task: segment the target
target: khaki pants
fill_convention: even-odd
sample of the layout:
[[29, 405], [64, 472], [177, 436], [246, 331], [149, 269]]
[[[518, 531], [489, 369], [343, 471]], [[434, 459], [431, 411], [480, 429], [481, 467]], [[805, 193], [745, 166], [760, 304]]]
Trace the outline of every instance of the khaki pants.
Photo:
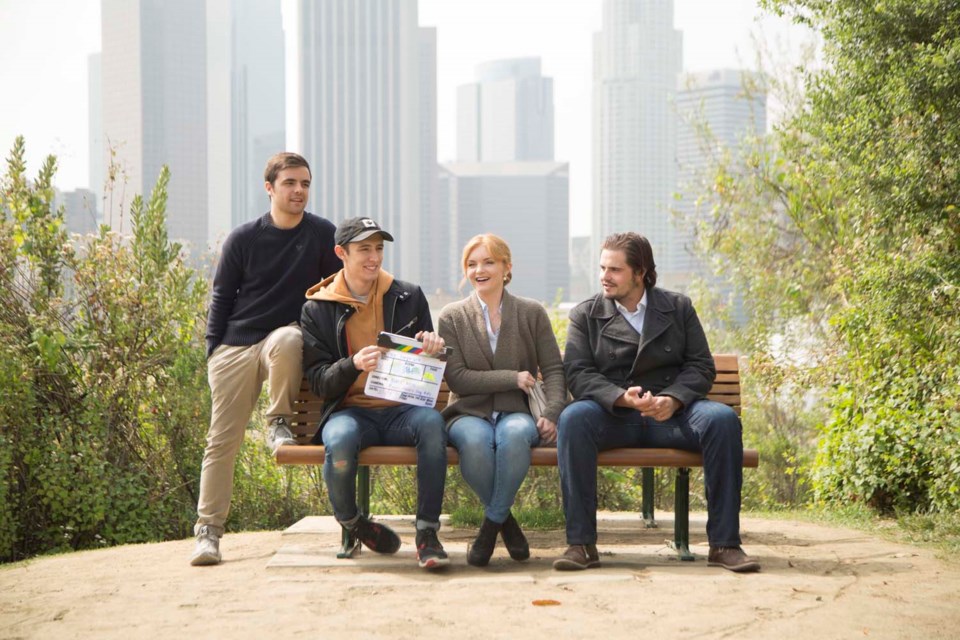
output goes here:
[[302, 377], [302, 333], [296, 324], [275, 329], [260, 343], [250, 346], [219, 345], [208, 360], [208, 377], [212, 398], [211, 421], [202, 465], [196, 531], [203, 525], [208, 525], [222, 535], [229, 510], [232, 493], [235, 459], [242, 443], [246, 428], [259, 397], [263, 383], [267, 380], [270, 403], [266, 413], [267, 420], [282, 416], [289, 421], [293, 418], [293, 404], [299, 390]]

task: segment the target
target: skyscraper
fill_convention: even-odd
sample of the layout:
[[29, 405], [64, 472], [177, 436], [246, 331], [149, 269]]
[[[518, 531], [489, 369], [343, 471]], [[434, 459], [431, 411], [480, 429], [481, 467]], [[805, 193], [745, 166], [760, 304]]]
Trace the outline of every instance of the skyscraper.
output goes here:
[[554, 159], [554, 129], [553, 80], [541, 75], [540, 58], [520, 58], [492, 61], [476, 66], [476, 82], [458, 87], [458, 118], [457, 155], [460, 162], [550, 161]]
[[95, 193], [91, 190], [81, 188], [69, 191], [56, 191], [53, 204], [55, 208], [63, 207], [65, 224], [69, 234], [92, 234], [97, 232], [97, 203]]
[[313, 167], [312, 210], [335, 222], [358, 215], [374, 217], [398, 239], [388, 250], [384, 267], [406, 280], [419, 281], [421, 274], [422, 221], [421, 216], [421, 149], [420, 35], [416, 0], [299, 0], [300, 25], [298, 37], [301, 56], [299, 79], [300, 148]]
[[285, 85], [284, 36], [282, 26], [280, 0], [232, 0], [233, 17], [231, 86], [232, 106], [231, 117], [233, 148], [233, 226], [260, 216], [270, 208], [270, 202], [263, 185], [263, 171], [268, 157], [285, 149]]
[[444, 165], [450, 204], [450, 225], [454, 244], [453, 261], [447, 268], [448, 277], [454, 284], [461, 279], [460, 251], [469, 239], [480, 233], [493, 233], [507, 240], [513, 255], [513, 280], [509, 286], [511, 292], [548, 303], [553, 302], [559, 292], [569, 293], [569, 164], [556, 162], [504, 162], [500, 163], [448, 163]]
[[697, 209], [696, 200], [709, 186], [709, 177], [705, 173], [714, 157], [725, 153], [738, 153], [745, 139], [763, 135], [766, 128], [766, 93], [759, 75], [738, 70], [722, 69], [702, 73], [684, 74], [678, 79], [676, 109], [679, 117], [677, 140], [678, 183], [677, 192], [682, 195], [675, 206], [681, 217], [675, 220], [675, 240], [670, 247], [661, 248], [658, 254], [667, 256], [664, 269], [658, 271], [672, 287], [684, 289], [695, 276], [708, 277], [708, 269], [692, 250], [695, 238], [695, 226], [705, 214]]
[[451, 240], [450, 227], [446, 209], [441, 207], [439, 185], [439, 166], [437, 160], [437, 29], [432, 27], [425, 28], [421, 27], [420, 31], [420, 185], [421, 233], [420, 266], [420, 286], [428, 293], [446, 289], [446, 274], [450, 267], [449, 252]]
[[171, 238], [185, 242], [195, 254], [205, 249], [207, 242], [208, 210], [207, 189], [206, 18], [205, 6], [189, 0], [102, 0], [102, 98], [105, 165], [113, 149], [116, 162], [124, 173], [127, 186], [118, 185], [104, 212], [105, 222], [125, 232], [129, 231], [128, 219], [120, 219], [121, 196], [129, 203], [132, 193], [141, 193], [148, 198], [163, 165], [169, 165], [171, 173], [167, 204], [168, 230]]
[[211, 115], [208, 128], [208, 169], [211, 183], [209, 188], [210, 242], [214, 245], [223, 240], [229, 230], [266, 212], [271, 207], [263, 185], [263, 171], [267, 158], [286, 148], [285, 105], [285, 47], [280, 0], [206, 0], [207, 14], [218, 18], [207, 23], [208, 111]]
[[94, 194], [94, 210], [100, 212], [104, 186], [104, 157], [101, 70], [101, 53], [95, 53], [88, 56], [88, 142], [89, 179], [88, 183], [90, 191]]
[[569, 164], [553, 161], [554, 132], [552, 79], [540, 76], [540, 58], [495, 60], [477, 66], [476, 82], [458, 88], [458, 162], [445, 164], [443, 178], [454, 252], [452, 286], [458, 283], [460, 250], [472, 236], [487, 232], [502, 236], [511, 246], [515, 279], [510, 284], [511, 292], [551, 303], [561, 290], [565, 295], [569, 293], [568, 235], [569, 227]]
[[602, 31], [594, 36], [593, 121], [593, 242], [598, 252], [600, 242], [612, 232], [632, 230], [648, 236], [657, 257], [672, 241], [669, 207], [676, 182], [675, 153], [676, 117], [673, 104], [677, 76], [682, 66], [682, 34], [673, 27], [673, 0], [604, 0]]

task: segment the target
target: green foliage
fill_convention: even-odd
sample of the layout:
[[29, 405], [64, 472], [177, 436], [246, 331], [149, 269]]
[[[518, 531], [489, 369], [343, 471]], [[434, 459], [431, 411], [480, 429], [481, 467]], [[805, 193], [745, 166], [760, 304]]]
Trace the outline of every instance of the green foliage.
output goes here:
[[[831, 504], [863, 503], [883, 513], [953, 512], [960, 508], [957, 443], [960, 435], [960, 218], [957, 214], [960, 149], [960, 7], [954, 2], [895, 0], [870, 5], [853, 0], [770, 0], [764, 4], [820, 31], [826, 64], [804, 72], [805, 93], [789, 105], [791, 113], [766, 139], [753, 141], [747, 152], [717, 160], [710, 191], [700, 200], [713, 214], [700, 237], [702, 250], [719, 257], [717, 265], [737, 283], [749, 308], [750, 324], [732, 335], [732, 342], [752, 356], [748, 375], [772, 396], [759, 404], [763, 412], [778, 404], [801, 426], [793, 436], [776, 426], [773, 441], [782, 443], [784, 456], [794, 457], [804, 485], [809, 480], [816, 499]], [[817, 437], [815, 457], [804, 433]], [[785, 86], [773, 76], [771, 89]]]
[[[523, 529], [532, 530], [551, 530], [562, 529], [565, 525], [565, 518], [563, 510], [558, 507], [542, 509], [535, 508], [516, 507], [510, 511]], [[464, 505], [450, 512], [450, 521], [453, 526], [460, 528], [478, 528], [482, 523], [485, 513], [480, 505]]]
[[[238, 456], [230, 521], [230, 527], [235, 530], [278, 529], [284, 528], [308, 515], [332, 514], [322, 480], [321, 467], [300, 469], [278, 466], [263, 444], [261, 434], [248, 428], [247, 436]], [[260, 424], [265, 424], [265, 419], [255, 419]]]
[[[130, 206], [131, 237], [121, 237], [104, 226], [95, 236], [68, 238], [61, 211], [53, 210], [52, 180], [57, 162], [49, 157], [35, 180], [27, 180], [22, 137], [11, 151], [0, 202], [0, 496], [0, 560], [18, 559], [47, 551], [177, 538], [190, 534], [195, 517], [199, 476], [210, 405], [203, 336], [207, 287], [204, 276], [186, 264], [179, 246], [167, 238], [165, 212], [169, 172], [164, 168], [148, 201], [137, 196]], [[316, 506], [315, 482], [276, 466], [260, 438], [250, 438], [239, 455], [233, 523], [242, 527], [282, 527]]]

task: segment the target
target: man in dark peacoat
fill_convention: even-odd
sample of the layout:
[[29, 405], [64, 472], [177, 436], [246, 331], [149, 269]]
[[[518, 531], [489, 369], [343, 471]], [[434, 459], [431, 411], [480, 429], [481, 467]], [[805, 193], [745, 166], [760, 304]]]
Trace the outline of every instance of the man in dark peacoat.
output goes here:
[[562, 412], [558, 424], [558, 454], [569, 548], [553, 565], [563, 571], [599, 566], [596, 522], [597, 500], [597, 456], [600, 451], [618, 447], [649, 447], [676, 448], [703, 452], [708, 510], [707, 532], [710, 545], [708, 564], [736, 571], [757, 571], [760, 565], [746, 556], [740, 547], [739, 520], [743, 452], [741, 423], [730, 407], [706, 399], [716, 374], [708, 342], [689, 297], [656, 287], [656, 270], [650, 243], [637, 233], [619, 233], [605, 239], [600, 260], [602, 292], [571, 310], [564, 360], [565, 375], [575, 401]]

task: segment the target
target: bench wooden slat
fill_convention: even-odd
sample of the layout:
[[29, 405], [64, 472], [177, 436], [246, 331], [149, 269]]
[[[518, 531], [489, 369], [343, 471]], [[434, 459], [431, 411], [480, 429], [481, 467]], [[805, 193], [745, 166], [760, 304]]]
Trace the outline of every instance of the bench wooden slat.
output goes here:
[[[598, 465], [603, 466], [648, 467], [703, 467], [702, 454], [675, 449], [655, 449], [621, 448], [601, 452], [598, 457]], [[359, 465], [372, 465], [407, 466], [416, 464], [416, 450], [412, 447], [384, 446], [375, 446], [362, 450], [359, 457]], [[291, 445], [281, 447], [277, 454], [277, 461], [282, 464], [295, 465], [315, 465], [324, 463], [324, 447], [315, 445]], [[549, 447], [537, 447], [532, 450], [531, 464], [535, 466], [557, 466], [557, 449]], [[759, 462], [759, 456], [757, 450], [745, 450], [743, 467], [756, 468]], [[459, 460], [455, 448], [447, 447], [447, 461], [449, 465], [457, 465]]]
[[740, 395], [714, 394], [712, 393], [707, 395], [707, 399], [715, 401], [732, 407], [739, 413]]
[[708, 394], [717, 395], [721, 395], [725, 394], [736, 395], [740, 394], [740, 383], [716, 383], [715, 381]]
[[718, 373], [737, 373], [739, 376], [739, 359], [737, 355], [733, 354], [714, 354], [715, 367]]

